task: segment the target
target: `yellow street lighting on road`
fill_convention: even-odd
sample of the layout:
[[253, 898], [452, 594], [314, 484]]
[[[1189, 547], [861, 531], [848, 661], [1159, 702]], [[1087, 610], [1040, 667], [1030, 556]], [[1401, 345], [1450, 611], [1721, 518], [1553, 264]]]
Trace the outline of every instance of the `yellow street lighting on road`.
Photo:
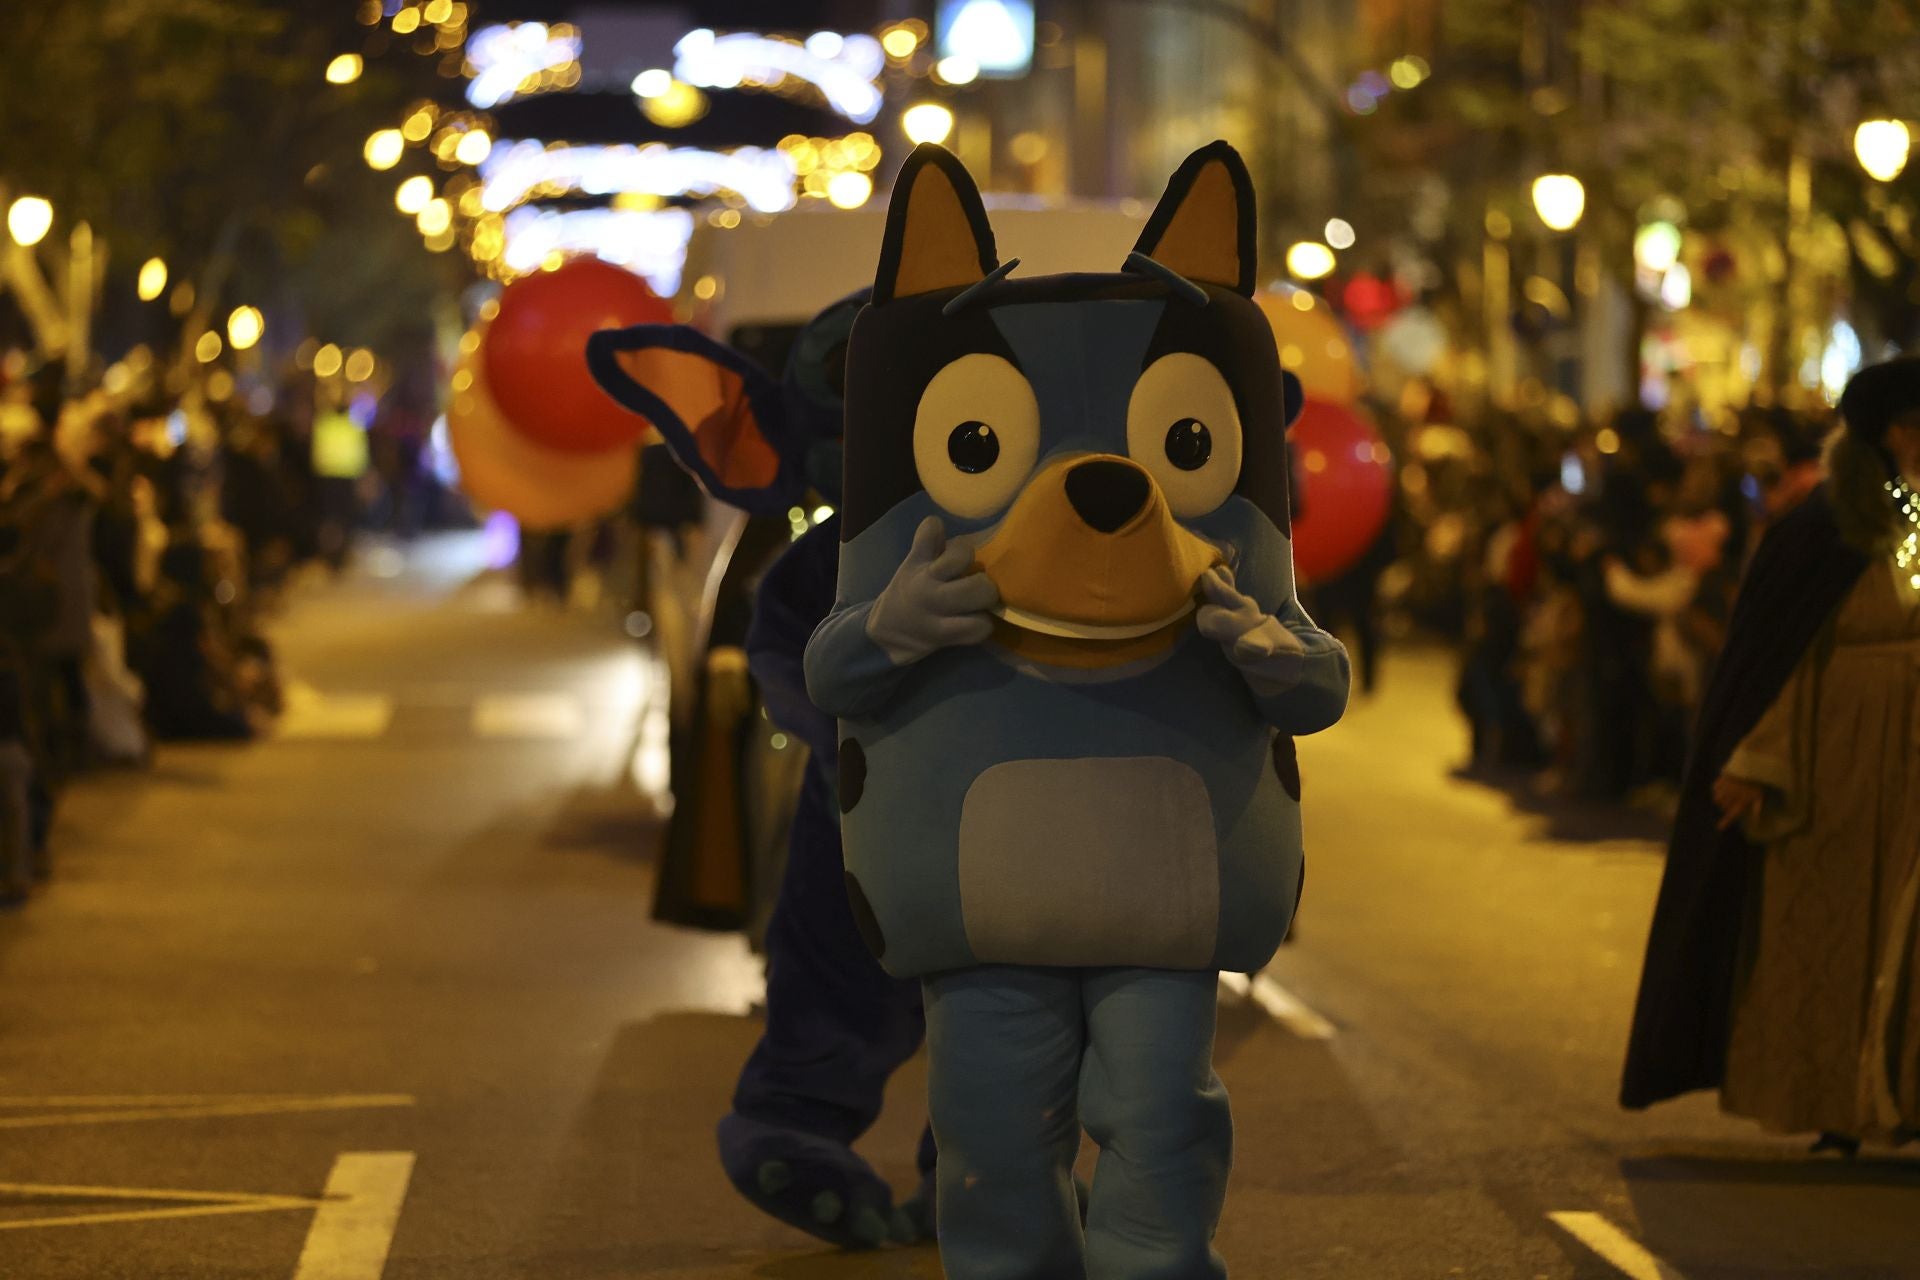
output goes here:
[[434, 197], [432, 180], [424, 175], [417, 175], [405, 179], [396, 190], [395, 203], [400, 212], [417, 216]]
[[264, 333], [264, 317], [258, 309], [247, 304], [232, 310], [227, 322], [228, 341], [236, 352], [254, 347]]
[[358, 53], [344, 53], [333, 58], [326, 68], [325, 77], [328, 83], [339, 85], [351, 84], [361, 76], [364, 62]]
[[22, 196], [13, 201], [7, 212], [7, 228], [13, 240], [24, 247], [31, 247], [45, 237], [51, 227], [53, 212], [50, 202], [39, 196]]
[[1330, 275], [1336, 267], [1336, 259], [1333, 251], [1324, 244], [1314, 241], [1299, 241], [1287, 250], [1286, 263], [1289, 273], [1296, 278], [1304, 280], [1318, 280]]
[[376, 171], [390, 170], [399, 162], [404, 152], [405, 141], [400, 130], [396, 128], [380, 129], [369, 136], [364, 145], [363, 154], [367, 164]]
[[1899, 176], [1908, 162], [1911, 138], [1908, 126], [1901, 120], [1882, 119], [1863, 121], [1856, 129], [1854, 137], [1855, 154], [1864, 171], [1877, 181], [1888, 182]]
[[925, 143], [943, 143], [951, 134], [955, 123], [952, 111], [940, 103], [924, 102], [910, 107], [902, 115], [902, 128], [909, 140], [916, 144]]
[[158, 257], [152, 257], [142, 265], [137, 278], [137, 295], [143, 301], [154, 301], [165, 291], [168, 278], [168, 269], [166, 263]]
[[1559, 232], [1568, 231], [1577, 225], [1583, 216], [1586, 196], [1583, 185], [1577, 177], [1563, 173], [1543, 174], [1534, 180], [1531, 190], [1532, 199], [1537, 215], [1549, 229]]

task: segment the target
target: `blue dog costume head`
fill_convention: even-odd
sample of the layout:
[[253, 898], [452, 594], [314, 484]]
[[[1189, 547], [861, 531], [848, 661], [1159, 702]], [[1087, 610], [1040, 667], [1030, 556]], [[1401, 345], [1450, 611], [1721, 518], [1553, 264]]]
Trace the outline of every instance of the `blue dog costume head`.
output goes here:
[[865, 289], [831, 304], [800, 329], [779, 380], [741, 351], [686, 325], [643, 325], [596, 333], [588, 340], [587, 361], [595, 380], [615, 401], [650, 420], [679, 462], [713, 498], [757, 515], [781, 514], [802, 500], [810, 488], [835, 505], [840, 498], [843, 401], [848, 340], [855, 318], [869, 296]]
[[[1345, 653], [1306, 619], [1293, 596], [1285, 431], [1303, 401], [1298, 382], [1281, 369], [1272, 332], [1255, 303], [1255, 225], [1250, 180], [1236, 152], [1215, 142], [1183, 163], [1121, 271], [1017, 279], [999, 262], [976, 186], [949, 152], [923, 145], [908, 158], [895, 187], [872, 301], [855, 323], [849, 350], [839, 607], [808, 647], [809, 684], [818, 703], [842, 714], [841, 789], [851, 897], [889, 970], [906, 975], [984, 963], [1258, 968], [1284, 935], [1300, 878], [1299, 784], [1290, 735], [1325, 728], [1345, 705]], [[883, 669], [868, 625], [927, 517], [937, 517], [999, 591], [992, 638]], [[1311, 676], [1262, 692], [1194, 623], [1202, 577], [1229, 568], [1249, 614], [1284, 628]]]

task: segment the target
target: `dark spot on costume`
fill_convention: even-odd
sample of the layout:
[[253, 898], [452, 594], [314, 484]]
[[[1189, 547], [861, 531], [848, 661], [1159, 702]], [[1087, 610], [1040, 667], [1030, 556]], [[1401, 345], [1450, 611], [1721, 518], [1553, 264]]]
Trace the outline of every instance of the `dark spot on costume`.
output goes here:
[[856, 740], [848, 738], [841, 742], [838, 757], [838, 793], [839, 807], [842, 813], [850, 812], [858, 803], [863, 793], [867, 770], [867, 764], [863, 750]]
[[862, 939], [876, 960], [882, 959], [886, 944], [876, 916], [867, 898], [857, 880], [850, 872], [844, 872], [843, 877], [847, 895], [857, 929]]
[[1289, 797], [1296, 802], [1300, 802], [1302, 790], [1301, 777], [1294, 738], [1286, 735], [1276, 735], [1273, 741], [1272, 751], [1275, 773]]

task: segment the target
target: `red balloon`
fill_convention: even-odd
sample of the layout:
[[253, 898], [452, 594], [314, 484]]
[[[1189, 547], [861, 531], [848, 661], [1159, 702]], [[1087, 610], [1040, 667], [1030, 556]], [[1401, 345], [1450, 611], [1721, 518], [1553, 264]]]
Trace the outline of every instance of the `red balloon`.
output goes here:
[[516, 431], [546, 448], [571, 453], [598, 453], [637, 441], [649, 424], [605, 395], [590, 375], [584, 354], [589, 336], [602, 329], [673, 321], [671, 309], [638, 275], [598, 259], [581, 257], [509, 283], [503, 292], [484, 347], [485, 374], [495, 402]]
[[1349, 408], [1309, 398], [1288, 436], [1294, 459], [1293, 475], [1301, 490], [1292, 533], [1296, 577], [1304, 584], [1323, 582], [1354, 566], [1384, 530], [1390, 515], [1393, 481], [1390, 453], [1374, 426]]

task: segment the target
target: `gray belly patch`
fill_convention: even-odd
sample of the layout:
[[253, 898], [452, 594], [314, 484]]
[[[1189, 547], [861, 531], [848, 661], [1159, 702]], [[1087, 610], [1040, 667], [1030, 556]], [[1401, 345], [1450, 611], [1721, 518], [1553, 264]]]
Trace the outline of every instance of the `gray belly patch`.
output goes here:
[[1161, 757], [1020, 760], [991, 766], [974, 780], [963, 801], [958, 850], [959, 886], [966, 934], [973, 953], [983, 963], [1203, 968], [1212, 960], [1219, 921], [1219, 863], [1214, 821], [1206, 785], [1189, 765]]

